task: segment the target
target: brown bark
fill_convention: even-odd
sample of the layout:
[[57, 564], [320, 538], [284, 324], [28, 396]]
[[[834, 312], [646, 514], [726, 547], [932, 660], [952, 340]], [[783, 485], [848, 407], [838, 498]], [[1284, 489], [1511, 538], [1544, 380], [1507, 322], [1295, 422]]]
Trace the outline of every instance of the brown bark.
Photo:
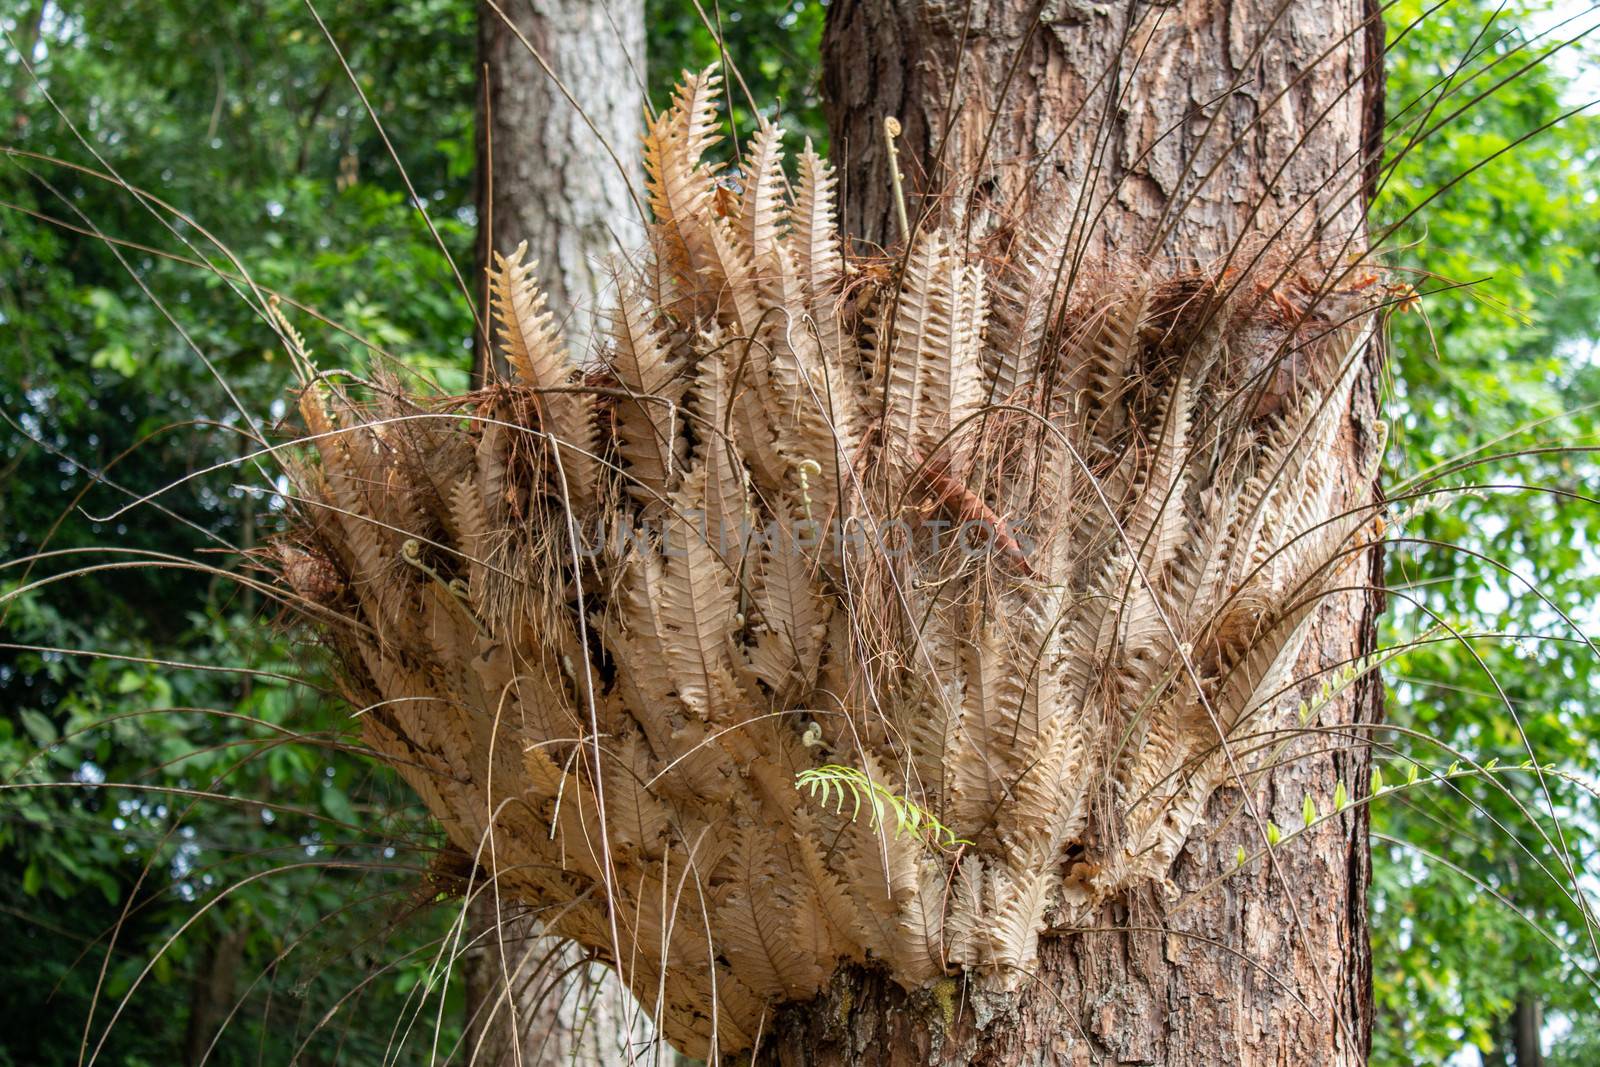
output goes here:
[[[886, 242], [896, 227], [881, 121], [892, 114], [905, 126], [900, 148], [914, 219], [920, 208], [967, 215], [979, 230], [1036, 208], [1064, 205], [1075, 213], [1086, 263], [1175, 270], [1214, 265], [1243, 239], [1293, 235], [1278, 247], [1362, 246], [1367, 168], [1381, 101], [1381, 27], [1360, 0], [1320, 4], [1188, 0], [1157, 6], [1026, 0], [966, 4], [919, 0], [835, 0], [823, 45], [834, 157], [845, 166], [847, 230], [859, 238]], [[1207, 830], [1193, 837], [1170, 874], [1175, 893], [1147, 891], [1105, 909], [1092, 931], [1069, 932], [1043, 945], [1038, 975], [1015, 997], [982, 999], [960, 979], [910, 994], [874, 971], [843, 972], [817, 1002], [786, 1009], [769, 1029], [760, 1060], [785, 1064], [1360, 1064], [1368, 1054], [1372, 1010], [1366, 913], [1369, 855], [1364, 808], [1350, 811], [1231, 878], [1237, 847], [1258, 848], [1261, 834], [1239, 789], [1224, 789], [1212, 800]], [[1339, 781], [1356, 796], [1367, 786], [1369, 760], [1357, 727], [1293, 746], [1278, 771], [1251, 780], [1247, 798], [1261, 818], [1296, 827], [1308, 793], [1325, 811]], [[1354, 589], [1326, 604], [1302, 668], [1304, 675], [1372, 649], [1380, 594]], [[1371, 499], [1356, 474], [1380, 443], [1375, 424], [1375, 375], [1370, 366], [1334, 456], [1352, 507]], [[1370, 685], [1321, 712], [1320, 723], [1371, 723], [1380, 711], [1380, 690]], [[1382, 580], [1376, 552], [1351, 582]]]
[[1149, 246], [1184, 265], [1207, 262], [1227, 250], [1244, 233], [1289, 225], [1340, 239], [1363, 226], [1363, 137], [1382, 82], [1369, 76], [1369, 12], [1361, 0], [1316, 4], [1266, 0], [1180, 0], [1167, 4], [1102, 4], [1071, 0], [1002, 0], [969, 4], [922, 0], [846, 0], [831, 8], [824, 43], [824, 86], [836, 158], [846, 167], [845, 232], [876, 241], [892, 234], [892, 193], [880, 123], [891, 114], [902, 123], [901, 153], [913, 191], [977, 219], [1018, 215], [1027, 204], [1063, 204], [1090, 219], [1087, 257], [1144, 257]]
[[234, 1005], [238, 975], [242, 962], [247, 933], [244, 929], [233, 929], [225, 932], [207, 948], [202, 966], [192, 979], [184, 1045], [184, 1063], [195, 1066], [204, 1062], [230, 1009]]
[[1519, 991], [1509, 1013], [1497, 1020], [1492, 1028], [1493, 1045], [1483, 1055], [1484, 1067], [1544, 1067], [1545, 1061], [1543, 1050], [1543, 1010], [1541, 1001], [1531, 993]]
[[1517, 998], [1511, 1022], [1517, 1067], [1544, 1067], [1545, 1062], [1542, 1043], [1543, 1015], [1542, 1004], [1534, 994], [1524, 993]]
[[[491, 251], [507, 254], [524, 240], [537, 261], [540, 284], [572, 342], [582, 345], [591, 332], [594, 298], [606, 285], [605, 258], [637, 245], [642, 233], [628, 182], [639, 172], [639, 126], [645, 61], [642, 0], [480, 0], [480, 56], [479, 189], [479, 285]], [[486, 352], [480, 336], [474, 369], [480, 377]], [[582, 103], [581, 113], [566, 96]]]
[[[615, 252], [636, 245], [641, 233], [629, 181], [639, 170], [639, 127], [644, 59], [643, 0], [481, 0], [479, 7], [480, 111], [478, 126], [479, 190], [478, 285], [495, 251], [506, 255], [526, 240], [550, 308], [572, 344], [583, 347], [593, 331], [593, 301], [605, 284], [604, 261]], [[573, 949], [551, 955], [535, 921], [515, 916], [497, 924], [493, 901], [487, 893], [470, 910], [464, 966], [469, 1043], [480, 1067], [605, 1064], [622, 1061], [624, 994], [610, 975], [590, 974]], [[481, 384], [491, 357], [502, 375], [508, 370], [480, 333], [474, 353], [473, 379]], [[503, 995], [509, 974], [511, 997]]]

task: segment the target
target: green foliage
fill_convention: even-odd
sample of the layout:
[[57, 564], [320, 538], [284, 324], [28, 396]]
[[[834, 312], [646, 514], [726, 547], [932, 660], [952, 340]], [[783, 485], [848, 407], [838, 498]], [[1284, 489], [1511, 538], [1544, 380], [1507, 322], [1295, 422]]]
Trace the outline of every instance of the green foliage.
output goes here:
[[[813, 0], [745, 0], [725, 5], [703, 0], [699, 11], [692, 0], [646, 0], [646, 19], [649, 30], [648, 66], [652, 100], [659, 105], [666, 100], [682, 70], [699, 70], [717, 61], [738, 69], [739, 81], [730, 77], [729, 114], [740, 139], [749, 136], [756, 124], [752, 101], [766, 121], [781, 124], [793, 138], [811, 138], [819, 153], [826, 150], [828, 136], [821, 105], [819, 52], [826, 6]], [[716, 27], [724, 46], [720, 49], [710, 27]]]
[[796, 777], [796, 788], [804, 790], [825, 808], [832, 807], [837, 814], [842, 814], [847, 799], [853, 804], [849, 818], [852, 822], [860, 815], [863, 804], [867, 806], [870, 829], [879, 830], [892, 826], [896, 837], [907, 834], [921, 838], [938, 847], [951, 848], [972, 842], [957, 838], [953, 830], [943, 824], [930, 812], [896, 793], [883, 783], [856, 768], [831, 764], [801, 771]]
[[[220, 1010], [242, 1009], [220, 1038], [214, 1062], [244, 1062], [263, 1048], [270, 1062], [288, 1062], [300, 1042], [323, 1054], [341, 1045], [375, 1062], [382, 1055], [384, 1034], [347, 1026], [350, 1012], [369, 1011], [392, 1020], [404, 1016], [404, 953], [442, 934], [448, 914], [413, 911], [420, 851], [432, 845], [432, 831], [407, 811], [411, 800], [393, 779], [334, 746], [345, 724], [329, 721], [329, 702], [285, 678], [303, 653], [273, 635], [254, 641], [249, 618], [195, 616], [176, 642], [199, 668], [224, 668], [246, 657], [260, 673], [243, 678], [231, 670], [175, 669], [160, 664], [23, 653], [16, 669], [55, 674], [64, 696], [52, 706], [22, 707], [0, 723], [0, 778], [9, 786], [0, 817], [0, 849], [8, 859], [0, 883], [0, 927], [18, 965], [0, 969], [0, 1063], [72, 1063], [93, 1003], [98, 1005], [89, 1039], [93, 1048], [125, 996], [129, 1004], [105, 1041], [105, 1062], [165, 1064], [184, 1044], [188, 1019], [172, 1005], [188, 1003], [194, 988], [212, 978], [212, 948], [233, 936], [244, 940]], [[9, 639], [31, 644], [58, 631], [62, 618], [26, 600], [8, 621]], [[284, 997], [316, 1010], [301, 1022], [270, 1022], [273, 1001]], [[84, 647], [141, 651], [105, 626], [86, 632]], [[331, 1026], [314, 1033], [318, 1016], [354, 992]], [[40, 1013], [41, 990], [52, 990], [49, 1012]], [[109, 964], [100, 990], [95, 990], [102, 960]], [[305, 733], [321, 720], [321, 736]]]
[[[1379, 1010], [1374, 1064], [1440, 1063], [1466, 1047], [1503, 1048], [1508, 1014], [1519, 995], [1541, 1000], [1557, 1029], [1583, 1035], [1600, 1029], [1594, 987], [1579, 969], [1596, 965], [1563, 863], [1591, 871], [1600, 833], [1596, 803], [1580, 783], [1594, 780], [1600, 719], [1595, 654], [1583, 637], [1597, 622], [1583, 607], [1600, 600], [1600, 508], [1574, 496], [1600, 484], [1592, 455], [1532, 448], [1596, 444], [1600, 367], [1592, 355], [1600, 303], [1600, 205], [1593, 195], [1598, 124], [1590, 115], [1570, 116], [1469, 174], [1486, 156], [1552, 122], [1582, 99], [1558, 72], [1561, 56], [1512, 80], [1400, 157], [1407, 135], [1391, 143], [1395, 162], [1375, 209], [1379, 223], [1422, 209], [1395, 234], [1398, 264], [1424, 292], [1423, 315], [1401, 314], [1392, 323], [1394, 470], [1414, 476], [1454, 457], [1511, 454], [1417, 487], [1452, 489], [1406, 520], [1391, 560], [1392, 607], [1384, 641], [1401, 644], [1445, 616], [1464, 633], [1525, 635], [1421, 642], [1394, 661], [1389, 716], [1420, 735], [1395, 741], [1405, 756], [1440, 770], [1453, 759], [1431, 743], [1514, 765], [1530, 758], [1577, 778], [1516, 772], [1507, 791], [1462, 778], [1392, 793], [1375, 807], [1374, 962]], [[1408, 35], [1397, 31], [1430, 7], [1406, 0], [1390, 11], [1389, 106], [1396, 126], [1416, 122], [1444, 92], [1456, 91], [1433, 110], [1430, 126], [1523, 64], [1586, 27], [1578, 22], [1530, 45], [1534, 5], [1454, 4], [1433, 11]], [[1551, 1063], [1590, 1063], [1563, 1044]], [[1498, 486], [1475, 494], [1452, 488], [1475, 483]], [[1513, 565], [1502, 573], [1469, 552]], [[1573, 614], [1575, 630], [1553, 609]], [[1493, 72], [1472, 77], [1502, 56]]]
[[[406, 998], [452, 910], [415, 908], [418, 870], [437, 839], [393, 776], [336, 747], [356, 732], [336, 700], [279, 676], [305, 677], [309, 652], [270, 627], [273, 608], [218, 574], [140, 566], [73, 576], [73, 569], [160, 553], [237, 570], [244, 551], [276, 527], [271, 462], [237, 462], [272, 434], [252, 417], [283, 414], [290, 372], [270, 330], [242, 297], [243, 279], [317, 308], [352, 332], [315, 331], [325, 365], [369, 367], [382, 357], [354, 334], [453, 387], [464, 385], [470, 323], [443, 256], [419, 218], [339, 62], [302, 4], [279, 0], [251, 5], [0, 4], [0, 23], [28, 50], [42, 89], [1, 39], [0, 86], [9, 151], [0, 156], [0, 556], [0, 681], [6, 713], [0, 717], [0, 936], [11, 951], [0, 976], [0, 1064], [76, 1063], [86, 1027], [91, 1050], [131, 991], [99, 1062], [165, 1064], [182, 1061], [192, 993], [211, 977], [216, 947], [245, 932], [223, 1014], [239, 1005], [210, 1062], [289, 1062], [303, 1041], [309, 1058], [381, 1063], [394, 1024], [418, 1009]], [[325, 16], [395, 141], [454, 258], [470, 253], [474, 21], [470, 5], [413, 0], [339, 5]], [[193, 223], [99, 175], [109, 170], [182, 210]], [[117, 514], [125, 503], [171, 485], [154, 502]], [[453, 1043], [459, 1013], [447, 1012], [442, 1048]]]

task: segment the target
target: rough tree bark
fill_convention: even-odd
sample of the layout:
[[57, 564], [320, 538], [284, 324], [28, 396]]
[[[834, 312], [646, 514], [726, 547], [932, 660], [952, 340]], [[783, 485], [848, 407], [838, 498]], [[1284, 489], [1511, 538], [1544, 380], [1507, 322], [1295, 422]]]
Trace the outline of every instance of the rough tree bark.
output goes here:
[[[1276, 0], [1180, 0], [1160, 5], [1004, 0], [965, 4], [931, 0], [834, 0], [824, 41], [824, 84], [837, 159], [845, 168], [846, 229], [858, 238], [888, 243], [896, 225], [881, 122], [892, 114], [905, 126], [899, 149], [914, 218], [920, 206], [968, 215], [980, 228], [1019, 214], [1023, 203], [1068, 204], [1089, 218], [1086, 261], [1153, 265], [1158, 271], [1213, 267], [1243, 237], [1284, 231], [1300, 241], [1362, 248], [1370, 159], [1381, 117], [1381, 23], [1363, 0], [1310, 4]], [[1180, 903], [1153, 891], [1108, 907], [1095, 928], [1048, 941], [1035, 979], [1014, 1000], [978, 1002], [960, 981], [910, 996], [873, 971], [846, 972], [815, 1003], [788, 1009], [770, 1026], [760, 1060], [785, 1064], [1360, 1064], [1367, 1058], [1372, 1011], [1366, 914], [1369, 856], [1364, 808], [1352, 811], [1277, 852], [1279, 873], [1263, 863], [1230, 878], [1237, 846], [1260, 843], [1239, 789], [1224, 789], [1212, 800], [1208, 830], [1192, 839], [1171, 872]], [[1340, 780], [1357, 796], [1369, 781], [1368, 753], [1345, 733], [1291, 750], [1285, 766], [1250, 786], [1255, 809], [1281, 826], [1297, 826], [1307, 793], [1326, 804]], [[1303, 667], [1307, 673], [1372, 649], [1381, 594], [1354, 589], [1325, 606]], [[1334, 456], [1352, 507], [1371, 499], [1356, 474], [1380, 442], [1374, 407], [1376, 375], [1369, 366]], [[1382, 709], [1375, 685], [1321, 711], [1322, 723], [1372, 722]], [[1355, 580], [1381, 578], [1375, 551]], [[947, 179], [977, 170], [977, 182], [955, 189]]]
[[[570, 338], [580, 343], [592, 332], [593, 297], [605, 286], [604, 260], [620, 249], [635, 248], [642, 235], [628, 177], [640, 171], [639, 126], [645, 61], [643, 0], [481, 0], [479, 24], [480, 77], [479, 166], [479, 267], [488, 263], [491, 250], [507, 254], [524, 240], [539, 263], [539, 281]], [[481, 337], [475, 363], [480, 374], [487, 355]], [[582, 105], [582, 113], [567, 100], [562, 87]]]
[[[526, 240], [552, 311], [574, 345], [584, 345], [594, 329], [592, 302], [605, 283], [604, 262], [615, 250], [634, 246], [642, 235], [627, 176], [639, 172], [639, 119], [645, 58], [643, 0], [481, 0], [479, 10], [480, 106], [478, 129], [478, 279], [483, 279], [493, 251], [507, 254]], [[512, 907], [506, 901], [498, 921], [493, 896], [485, 892], [470, 907], [464, 968], [469, 1044], [479, 1067], [606, 1064], [616, 1061], [623, 1030], [619, 985], [597, 966], [586, 975], [572, 950], [549, 957], [535, 918], [503, 918]], [[474, 352], [473, 384], [485, 381], [487, 359], [499, 359], [480, 333]], [[584, 107], [580, 114], [562, 88]], [[511, 997], [502, 995], [510, 974]]]

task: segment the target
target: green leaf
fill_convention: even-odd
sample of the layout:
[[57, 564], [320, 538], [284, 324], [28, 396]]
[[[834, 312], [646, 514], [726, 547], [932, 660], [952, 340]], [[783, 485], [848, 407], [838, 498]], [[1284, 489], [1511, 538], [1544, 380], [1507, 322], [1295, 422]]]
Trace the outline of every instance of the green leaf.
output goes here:
[[347, 794], [342, 789], [330, 784], [324, 786], [321, 793], [322, 806], [329, 816], [341, 823], [352, 826], [360, 826], [356, 812]]
[[420, 976], [420, 970], [414, 967], [401, 969], [396, 975], [394, 986], [395, 993], [403, 996], [416, 986]]
[[139, 373], [140, 363], [127, 345], [119, 342], [102, 347], [91, 356], [91, 366], [98, 368], [110, 368], [126, 378], [133, 378]]
[[25, 727], [41, 748], [50, 746], [56, 742], [59, 736], [51, 719], [35, 709], [23, 708], [19, 713]]

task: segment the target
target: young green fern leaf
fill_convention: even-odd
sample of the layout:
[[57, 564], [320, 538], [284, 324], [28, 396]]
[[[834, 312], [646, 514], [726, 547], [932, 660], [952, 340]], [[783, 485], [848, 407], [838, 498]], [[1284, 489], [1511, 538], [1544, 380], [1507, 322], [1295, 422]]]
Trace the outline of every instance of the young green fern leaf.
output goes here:
[[892, 814], [895, 836], [909, 835], [922, 838], [938, 848], [950, 849], [973, 843], [960, 837], [928, 811], [855, 768], [834, 764], [803, 770], [796, 775], [795, 785], [826, 808], [831, 806], [836, 814], [842, 814], [847, 797], [854, 803], [849, 817], [852, 822], [859, 816], [864, 802], [868, 809], [871, 829], [876, 830], [888, 825], [888, 817]]

